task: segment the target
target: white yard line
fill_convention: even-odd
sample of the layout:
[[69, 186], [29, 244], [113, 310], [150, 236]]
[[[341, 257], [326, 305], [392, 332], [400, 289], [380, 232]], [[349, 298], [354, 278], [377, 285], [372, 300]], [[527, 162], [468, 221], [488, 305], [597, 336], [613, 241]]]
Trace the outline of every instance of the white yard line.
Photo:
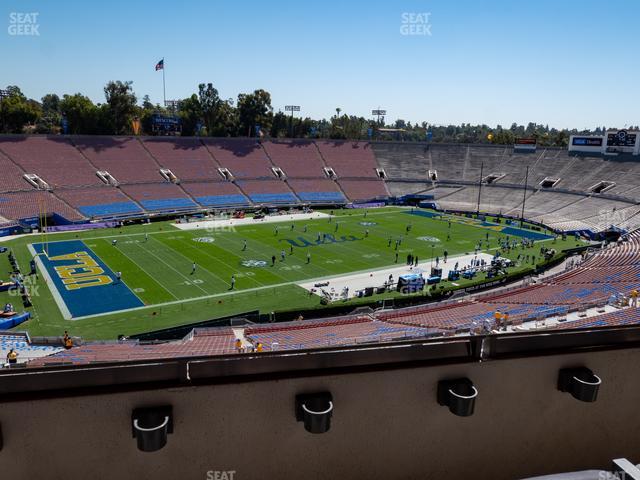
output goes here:
[[163, 285], [157, 281], [155, 277], [148, 272], [140, 265], [136, 262], [128, 255], [126, 253], [122, 248], [118, 248], [118, 252], [125, 256], [128, 259], [137, 267], [141, 270], [150, 278], [161, 288], [171, 295], [171, 296], [177, 300], [180, 299], [175, 295]]
[[141, 244], [137, 243], [139, 244], [134, 244], [137, 246], [159, 260], [163, 263], [169, 268], [175, 271], [178, 275], [182, 277], [187, 281], [191, 282], [195, 287], [201, 290], [205, 293], [209, 293], [204, 289], [197, 284], [193, 283], [190, 278], [183, 274], [177, 269], [173, 267], [170, 265], [159, 256], [155, 254], [149, 249], [142, 248]]

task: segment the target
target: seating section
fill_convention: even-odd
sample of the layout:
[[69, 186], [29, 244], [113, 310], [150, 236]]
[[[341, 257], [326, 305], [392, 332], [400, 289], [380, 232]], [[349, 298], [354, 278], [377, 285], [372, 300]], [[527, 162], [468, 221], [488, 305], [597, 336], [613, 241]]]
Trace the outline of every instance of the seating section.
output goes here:
[[338, 182], [348, 198], [354, 201], [369, 200], [376, 198], [384, 198], [389, 196], [385, 185], [382, 181], [377, 179], [365, 180], [340, 179]]
[[201, 142], [196, 138], [160, 138], [147, 138], [142, 142], [145, 146], [162, 167], [170, 169], [175, 176], [182, 181], [216, 181], [221, 179], [217, 169], [220, 167], [215, 161]]
[[372, 148], [370, 144], [366, 142], [340, 141], [316, 141], [319, 150], [327, 165], [335, 170], [338, 177], [353, 178], [378, 178], [376, 172], [377, 165], [375, 156]]
[[590, 328], [599, 327], [606, 327], [628, 325], [636, 325], [640, 323], [640, 309], [636, 308], [629, 308], [605, 314], [580, 319], [559, 324], [554, 328], [559, 329]]
[[[315, 140], [279, 140], [259, 141], [245, 138], [156, 138], [77, 136], [25, 136], [11, 135], [0, 138], [0, 168], [3, 173], [0, 192], [11, 193], [36, 191], [22, 176], [26, 173], [36, 174], [50, 186], [54, 197], [63, 200], [68, 216], [72, 210], [74, 218], [95, 218], [153, 212], [182, 210], [195, 207], [221, 208], [254, 204], [337, 203], [372, 200], [389, 196], [422, 193], [431, 193], [440, 208], [452, 210], [476, 210], [480, 194], [480, 210], [520, 217], [524, 201], [525, 217], [544, 223], [558, 230], [573, 231], [588, 230], [595, 232], [615, 227], [630, 231], [640, 227], [640, 162], [629, 156], [603, 158], [569, 155], [566, 149], [540, 147], [536, 153], [516, 153], [511, 146]], [[184, 187], [141, 187], [132, 201], [112, 193], [106, 201], [88, 203], [90, 188], [103, 187], [96, 170], [106, 170], [123, 186], [138, 184], [163, 185], [166, 181], [159, 171], [164, 168], [171, 170]], [[239, 188], [223, 181], [218, 170], [228, 168], [238, 183]], [[612, 182], [612, 188], [600, 194], [589, 190], [602, 181]], [[272, 167], [280, 167], [286, 175], [286, 183], [276, 179]], [[338, 181], [326, 179], [323, 167], [333, 167]], [[560, 179], [554, 187], [540, 185], [545, 178]], [[481, 174], [485, 180], [493, 174], [493, 179], [479, 191], [478, 184]], [[376, 168], [385, 169], [385, 182], [377, 177]], [[19, 206], [4, 212], [24, 212], [28, 206]], [[437, 180], [429, 179], [429, 171], [437, 171]], [[527, 193], [523, 191], [528, 166]], [[20, 218], [3, 216], [10, 221]]]
[[274, 165], [282, 169], [288, 178], [315, 178], [324, 179], [325, 175], [323, 170], [324, 164], [316, 146], [312, 141], [282, 141], [274, 140], [261, 143]]
[[230, 170], [233, 176], [240, 179], [275, 178], [271, 168], [273, 165], [270, 161], [261, 145], [253, 139], [203, 139], [203, 141], [209, 151], [220, 165]]
[[317, 348], [333, 346], [349, 345], [429, 336], [429, 330], [413, 327], [393, 325], [366, 317], [360, 317], [353, 319], [342, 319], [308, 323], [301, 322], [282, 325], [252, 327], [245, 330], [244, 335], [255, 344], [259, 342], [264, 345], [264, 350], [287, 350]]
[[101, 180], [96, 176], [96, 169], [79, 152], [73, 145], [68, 138], [59, 136], [13, 136], [0, 138], [0, 150], [4, 151], [9, 157], [27, 173], [36, 174], [53, 188], [76, 186], [86, 186], [103, 184]]
[[287, 204], [296, 203], [299, 201], [284, 181], [277, 180], [238, 180], [237, 184], [249, 197], [251, 201], [257, 204]]
[[129, 183], [156, 182], [163, 181], [160, 172], [160, 167], [143, 146], [139, 139], [130, 137], [115, 137], [97, 136], [95, 137], [74, 137], [73, 142], [77, 147], [93, 164], [98, 170], [107, 171], [120, 183], [125, 184]]
[[243, 195], [236, 185], [230, 182], [225, 182], [220, 181], [208, 183], [202, 182], [188, 183], [184, 183], [180, 186], [187, 192], [200, 204], [206, 207], [212, 207], [247, 206], [251, 203], [246, 196]]
[[72, 221], [84, 219], [77, 211], [69, 206], [50, 192], [33, 190], [28, 192], [10, 193], [4, 193], [0, 194], [0, 216], [10, 219], [25, 219], [38, 217], [44, 213], [48, 215], [53, 213], [57, 213], [66, 219]]
[[309, 203], [343, 203], [347, 201], [345, 196], [340, 190], [335, 181], [325, 179], [288, 179], [286, 183], [293, 189], [300, 200]]
[[235, 337], [231, 328], [220, 328], [216, 329], [196, 329], [181, 341], [152, 344], [146, 344], [132, 341], [89, 343], [45, 357], [38, 358], [30, 362], [28, 366], [41, 366], [61, 364], [81, 364], [103, 362], [128, 361], [167, 358], [177, 358], [231, 354], [235, 352], [234, 345]]
[[23, 178], [24, 172], [13, 162], [7, 156], [2, 153], [2, 142], [0, 139], [0, 170], [2, 173], [2, 181], [0, 181], [0, 192], [6, 192], [28, 190], [32, 189], [31, 185]]
[[189, 209], [193, 209], [198, 206], [189, 198], [179, 186], [171, 183], [164, 183], [162, 184], [142, 184], [121, 186], [122, 191], [139, 203], [145, 210], [152, 211], [168, 211]]
[[[520, 216], [522, 210], [525, 178], [527, 182], [525, 216], [545, 223], [559, 230], [582, 230], [601, 231], [614, 226], [629, 231], [640, 227], [640, 219], [634, 209], [640, 200], [640, 164], [635, 157], [594, 157], [569, 155], [567, 149], [539, 147], [536, 153], [515, 153], [512, 146], [496, 145], [474, 145], [381, 143], [372, 144], [379, 166], [387, 173], [387, 184], [392, 194], [401, 195], [423, 192], [427, 187], [428, 170], [437, 171], [437, 181], [430, 186], [459, 186], [459, 191], [437, 200], [439, 208], [455, 210], [477, 209], [480, 172], [485, 180], [491, 175], [496, 175], [491, 184], [482, 189], [480, 209], [486, 212]], [[602, 181], [614, 182], [615, 186], [601, 194], [593, 194], [589, 189]], [[546, 178], [559, 180], [552, 188], [544, 187], [540, 183]]]
[[95, 217], [101, 218], [135, 214], [143, 212], [142, 208], [135, 202], [130, 199], [117, 188], [104, 185], [105, 186], [91, 188], [69, 189], [57, 190], [56, 195], [75, 208], [85, 216], [90, 218]]

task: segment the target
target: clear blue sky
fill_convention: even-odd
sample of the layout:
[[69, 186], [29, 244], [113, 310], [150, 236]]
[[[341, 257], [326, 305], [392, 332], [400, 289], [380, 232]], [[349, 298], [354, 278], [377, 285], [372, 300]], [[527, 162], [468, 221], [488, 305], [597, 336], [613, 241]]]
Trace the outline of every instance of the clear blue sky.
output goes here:
[[[485, 0], [261, 1], [250, 0], [106, 1], [1, 0], [0, 11], [3, 32], [0, 36], [0, 85], [18, 84], [29, 97], [39, 98], [46, 93], [83, 93], [98, 102], [103, 100], [102, 88], [108, 80], [131, 80], [139, 98], [148, 93], [154, 102], [162, 101], [162, 73], [153, 71], [155, 63], [164, 56], [166, 65], [167, 98], [183, 98], [196, 91], [199, 82], [213, 82], [223, 98], [236, 98], [238, 93], [263, 88], [271, 92], [275, 111], [291, 103], [301, 105], [303, 115], [328, 118], [338, 106], [346, 113], [368, 116], [377, 105], [388, 110], [388, 122], [397, 118], [441, 124], [468, 122], [507, 125], [532, 121], [558, 127], [621, 126], [640, 123], [639, 79], [640, 1], [632, 0], [611, 2], [583, 0]], [[10, 12], [38, 12], [39, 36], [10, 36]], [[428, 19], [431, 35], [401, 35], [402, 13], [431, 13]]]

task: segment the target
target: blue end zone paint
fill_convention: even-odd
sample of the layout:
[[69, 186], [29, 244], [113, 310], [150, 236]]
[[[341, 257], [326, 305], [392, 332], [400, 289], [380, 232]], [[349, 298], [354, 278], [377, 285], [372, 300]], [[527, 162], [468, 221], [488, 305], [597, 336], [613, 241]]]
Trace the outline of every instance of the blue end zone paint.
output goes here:
[[535, 241], [542, 240], [552, 239], [553, 237], [542, 233], [533, 231], [527, 230], [511, 227], [506, 227], [500, 232], [506, 235], [513, 235], [527, 238]]
[[[64, 302], [72, 317], [80, 317], [88, 315], [100, 314], [143, 306], [143, 302], [122, 282], [118, 282], [115, 275], [85, 243], [76, 239], [71, 241], [52, 242], [47, 244], [48, 256], [40, 255], [39, 259], [46, 270], [58, 293]], [[37, 253], [43, 253], [43, 243], [32, 244], [33, 250]], [[55, 257], [69, 256], [85, 252], [78, 258], [72, 258], [64, 259]], [[67, 283], [62, 280], [66, 271]], [[59, 268], [64, 266], [77, 268]]]
[[78, 207], [78, 210], [84, 215], [89, 217], [94, 216], [102, 216], [123, 214], [143, 212], [134, 202], [115, 202], [117, 203], [82, 206]]
[[410, 215], [423, 216], [421, 217], [432, 218], [440, 217], [444, 216], [441, 213], [428, 211], [420, 210], [412, 210], [414, 211], [410, 211], [402, 212]]

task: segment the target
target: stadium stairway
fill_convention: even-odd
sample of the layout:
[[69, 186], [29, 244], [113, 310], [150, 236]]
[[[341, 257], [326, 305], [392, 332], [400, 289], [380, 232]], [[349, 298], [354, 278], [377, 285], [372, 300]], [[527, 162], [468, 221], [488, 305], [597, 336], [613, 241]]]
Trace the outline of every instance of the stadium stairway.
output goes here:
[[[76, 150], [92, 167], [96, 172], [101, 170], [84, 152], [74, 141], [74, 137], [69, 137], [69, 140]], [[147, 213], [143, 207], [124, 191], [116, 186], [113, 188], [118, 188], [119, 191], [131, 202], [135, 205], [140, 209], [142, 213]]]
[[243, 348], [248, 349], [248, 348], [253, 346], [253, 344], [245, 337], [244, 332], [245, 328], [232, 328], [234, 334], [236, 339], [240, 339]]
[[[266, 149], [262, 143], [260, 143], [262, 150], [267, 158], [268, 158], [271, 166], [274, 167], [278, 167], [278, 165], [276, 165], [267, 149]], [[290, 193], [296, 200], [296, 202], [300, 202], [300, 200], [295, 191], [291, 188], [285, 177], [283, 181], [283, 183], [287, 188]], [[285, 174], [286, 176], [286, 171]]]
[[[153, 160], [156, 164], [159, 170], [163, 168], [160, 162], [153, 154], [146, 145], [141, 139], [137, 139], [142, 147]], [[180, 182], [176, 183], [183, 195], [193, 202], [196, 205], [201, 207], [197, 200], [190, 195], [190, 193], [185, 190], [180, 184]]]
[[140, 203], [139, 203], [134, 199], [127, 193], [120, 188], [121, 187], [116, 187], [129, 201], [133, 203], [140, 208], [142, 212], [146, 214], [148, 213]]
[[[322, 161], [323, 167], [327, 168], [328, 164], [319, 147], [316, 142], [313, 142], [313, 144], [321, 161]], [[341, 185], [334, 178], [334, 182], [342, 194], [346, 199], [350, 199], [346, 193], [343, 189]]]

